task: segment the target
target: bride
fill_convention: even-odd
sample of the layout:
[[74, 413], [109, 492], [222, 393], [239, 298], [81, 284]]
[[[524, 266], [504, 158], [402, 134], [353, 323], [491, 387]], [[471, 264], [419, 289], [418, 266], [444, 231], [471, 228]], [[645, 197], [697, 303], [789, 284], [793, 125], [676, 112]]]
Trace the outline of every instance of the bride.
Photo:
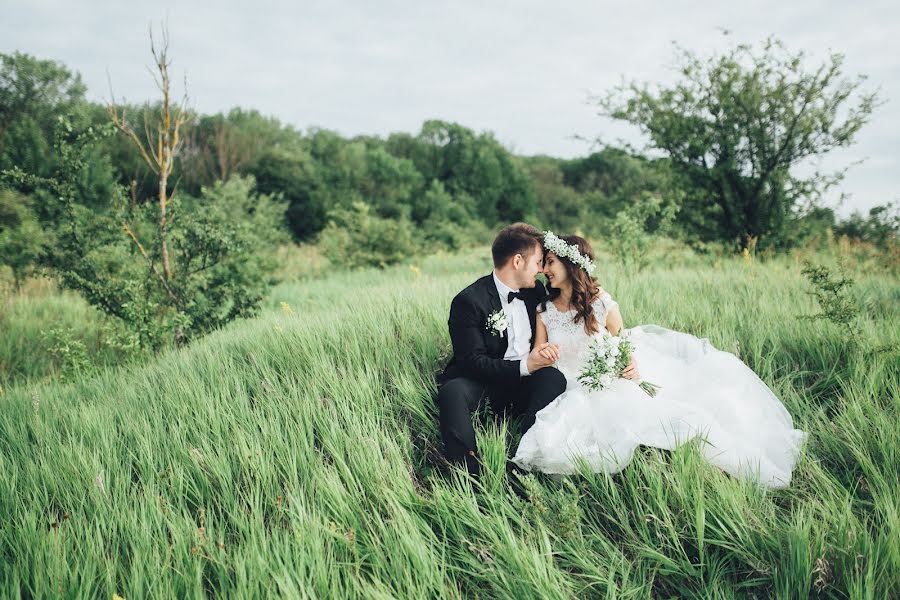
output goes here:
[[[550, 299], [538, 314], [535, 347], [547, 341], [560, 347], [557, 367], [566, 376], [567, 390], [537, 414], [535, 424], [524, 434], [512, 461], [524, 469], [567, 474], [576, 472], [581, 460], [594, 471], [618, 472], [630, 462], [637, 445], [670, 449], [699, 437], [703, 458], [731, 475], [776, 488], [788, 486], [805, 433], [793, 428], [792, 418], [775, 395], [755, 373], [732, 354], [715, 349], [707, 340], [652, 325], [637, 326], [627, 332], [634, 348], [632, 364], [606, 388], [594, 392], [580, 384], [577, 379], [588, 353], [590, 340], [604, 327], [614, 336], [623, 333], [623, 320], [616, 302], [599, 287], [594, 276], [593, 252], [587, 241], [577, 236], [558, 237], [547, 231], [544, 273], [552, 286]], [[639, 387], [639, 377], [662, 387], [653, 398]]]

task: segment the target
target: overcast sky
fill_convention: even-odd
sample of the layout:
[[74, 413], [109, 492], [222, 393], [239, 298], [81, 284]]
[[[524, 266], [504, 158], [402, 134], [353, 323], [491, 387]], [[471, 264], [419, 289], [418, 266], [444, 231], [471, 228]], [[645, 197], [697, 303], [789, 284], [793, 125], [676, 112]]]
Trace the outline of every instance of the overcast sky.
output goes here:
[[846, 74], [868, 74], [867, 89], [880, 89], [884, 101], [853, 147], [831, 157], [823, 164], [827, 169], [866, 159], [851, 170], [841, 189], [852, 196], [837, 210], [841, 214], [900, 199], [900, 3], [881, 0], [854, 3], [816, 0], [724, 2], [586, 2], [377, 0], [276, 2], [269, 0], [198, 2], [194, 0], [0, 0], [0, 52], [16, 50], [60, 61], [83, 75], [91, 100], [108, 99], [107, 73], [118, 97], [137, 103], [157, 96], [151, 77], [148, 26], [168, 17], [174, 75], [187, 77], [192, 107], [207, 114], [237, 106], [256, 109], [301, 129], [318, 125], [347, 135], [418, 131], [424, 119], [440, 118], [492, 133], [514, 152], [572, 157], [588, 154], [591, 144], [574, 136], [613, 142], [621, 139], [640, 147], [646, 142], [634, 128], [600, 118], [587, 98], [614, 87], [623, 78], [663, 83], [672, 81], [673, 41], [701, 53], [712, 53], [736, 42], [757, 42], [773, 34], [794, 50], [804, 49], [820, 61], [832, 50], [846, 55]]

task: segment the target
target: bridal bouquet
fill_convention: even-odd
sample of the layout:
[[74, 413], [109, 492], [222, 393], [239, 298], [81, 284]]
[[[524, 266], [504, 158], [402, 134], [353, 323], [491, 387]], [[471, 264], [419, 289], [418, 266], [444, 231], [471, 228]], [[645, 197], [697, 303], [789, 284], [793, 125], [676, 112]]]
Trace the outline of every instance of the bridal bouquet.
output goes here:
[[[633, 350], [631, 342], [623, 337], [613, 336], [604, 330], [599, 337], [594, 337], [591, 341], [586, 362], [581, 372], [577, 377], [578, 381], [593, 391], [601, 390], [609, 386], [614, 378], [621, 377], [624, 370], [631, 362]], [[645, 391], [651, 397], [655, 396], [660, 387], [649, 382], [641, 381], [638, 386]]]

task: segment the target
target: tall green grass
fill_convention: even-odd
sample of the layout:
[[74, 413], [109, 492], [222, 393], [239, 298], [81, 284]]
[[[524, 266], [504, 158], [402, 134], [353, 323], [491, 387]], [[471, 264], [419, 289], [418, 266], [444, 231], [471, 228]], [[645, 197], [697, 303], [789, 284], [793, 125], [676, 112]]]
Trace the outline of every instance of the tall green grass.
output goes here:
[[61, 292], [51, 280], [43, 278], [30, 279], [22, 290], [15, 290], [0, 276], [0, 390], [22, 383], [70, 378], [81, 370], [89, 371], [123, 363], [122, 348], [116, 342], [121, 339], [122, 326], [90, 306], [81, 297], [71, 292]]
[[[529, 478], [527, 502], [510, 493], [503, 466], [518, 437], [501, 422], [479, 425], [479, 438], [487, 468], [477, 486], [458, 473], [440, 474], [434, 376], [448, 358], [447, 311], [454, 292], [490, 269], [483, 255], [426, 258], [421, 264], [281, 285], [274, 290], [262, 317], [230, 326], [188, 347], [164, 354], [148, 364], [108, 369], [68, 384], [18, 382], [0, 397], [0, 596], [247, 597], [476, 597], [539, 598], [680, 596], [885, 598], [900, 595], [900, 376], [897, 353], [852, 351], [829, 323], [797, 319], [816, 310], [795, 263], [787, 259], [755, 264], [730, 259], [706, 268], [662, 268], [633, 275], [602, 264], [603, 284], [620, 302], [627, 324], [654, 323], [708, 337], [717, 347], [737, 353], [773, 388], [809, 438], [790, 489], [771, 492], [731, 478], [704, 463], [692, 444], [671, 453], [646, 449], [618, 476], [586, 473], [569, 479]], [[868, 307], [859, 329], [865, 348], [898, 343], [898, 280], [862, 274], [854, 292]]]

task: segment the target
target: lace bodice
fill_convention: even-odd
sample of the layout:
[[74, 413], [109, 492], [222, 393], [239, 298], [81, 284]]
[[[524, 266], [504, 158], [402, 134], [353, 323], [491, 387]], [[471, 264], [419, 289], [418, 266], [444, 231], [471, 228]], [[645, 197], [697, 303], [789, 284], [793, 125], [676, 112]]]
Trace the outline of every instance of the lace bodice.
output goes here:
[[[538, 314], [538, 318], [542, 320], [547, 330], [549, 342], [560, 346], [561, 354], [557, 366], [571, 383], [575, 380], [584, 363], [588, 349], [591, 336], [585, 331], [584, 322], [574, 323], [576, 311], [572, 310], [564, 312], [558, 310], [553, 303], [548, 301], [544, 312]], [[602, 329], [605, 325], [607, 313], [613, 308], [618, 306], [608, 293], [604, 293], [592, 305]]]

